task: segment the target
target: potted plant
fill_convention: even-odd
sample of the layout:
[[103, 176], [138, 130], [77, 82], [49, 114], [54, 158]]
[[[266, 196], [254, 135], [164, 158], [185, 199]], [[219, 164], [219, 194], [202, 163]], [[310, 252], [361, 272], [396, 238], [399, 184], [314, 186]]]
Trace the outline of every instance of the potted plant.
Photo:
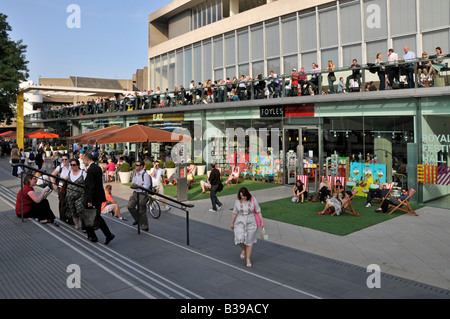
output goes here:
[[145, 162], [145, 168], [146, 172], [150, 175], [150, 171], [153, 167], [153, 162], [147, 161], [149, 162]]
[[175, 162], [171, 160], [168, 160], [165, 164], [167, 176], [167, 178], [170, 178], [174, 173], [175, 175], [176, 171]]
[[52, 153], [51, 155], [51, 149], [48, 145], [45, 149], [45, 153], [47, 158], [51, 157]]
[[126, 163], [122, 163], [119, 168], [119, 175], [121, 183], [128, 183], [130, 180], [131, 174], [130, 167], [129, 163], [125, 162]]
[[205, 175], [206, 165], [206, 163], [203, 158], [202, 158], [200, 163], [198, 164], [197, 165], [197, 175]]

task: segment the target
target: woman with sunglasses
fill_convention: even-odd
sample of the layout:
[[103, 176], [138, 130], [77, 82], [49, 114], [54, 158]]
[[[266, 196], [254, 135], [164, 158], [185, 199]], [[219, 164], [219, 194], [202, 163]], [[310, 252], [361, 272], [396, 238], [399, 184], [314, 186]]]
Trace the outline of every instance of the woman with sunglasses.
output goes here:
[[78, 159], [71, 159], [70, 164], [71, 170], [66, 178], [68, 180], [83, 187], [78, 187], [72, 184], [68, 184], [67, 189], [66, 199], [67, 207], [66, 214], [66, 218], [71, 218], [75, 225], [75, 229], [79, 229], [79, 224], [82, 213], [84, 209], [84, 187], [86, 175], [86, 171], [80, 170], [80, 164]]
[[[45, 198], [48, 193], [49, 189], [47, 186], [42, 193], [38, 195], [33, 188], [37, 185], [37, 178], [31, 174], [25, 175], [23, 189], [18, 193], [16, 201], [16, 214], [18, 218], [22, 217], [22, 203], [23, 205], [23, 218], [31, 218], [38, 219], [40, 223], [52, 223], [56, 226], [60, 226], [55, 220], [55, 216], [52, 211], [50, 207], [49, 201]], [[22, 191], [23, 193], [23, 201], [22, 198]]]
[[264, 224], [261, 213], [261, 208], [256, 200], [249, 192], [247, 188], [243, 187], [239, 191], [235, 203], [232, 216], [231, 228], [234, 232], [235, 238], [235, 244], [240, 246], [242, 250], [240, 256], [241, 260], [246, 258], [246, 266], [251, 267], [252, 266], [250, 258], [251, 258], [252, 248], [253, 244], [257, 242], [256, 233], [258, 227], [256, 220], [255, 214], [258, 214], [258, 216], [261, 221], [261, 228], [263, 228]]

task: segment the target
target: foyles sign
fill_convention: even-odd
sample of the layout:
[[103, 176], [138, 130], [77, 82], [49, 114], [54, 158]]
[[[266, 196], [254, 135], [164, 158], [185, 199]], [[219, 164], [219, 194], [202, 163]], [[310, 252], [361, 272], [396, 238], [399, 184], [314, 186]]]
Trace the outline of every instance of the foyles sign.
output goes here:
[[284, 106], [260, 106], [260, 116], [261, 118], [268, 117], [284, 117]]

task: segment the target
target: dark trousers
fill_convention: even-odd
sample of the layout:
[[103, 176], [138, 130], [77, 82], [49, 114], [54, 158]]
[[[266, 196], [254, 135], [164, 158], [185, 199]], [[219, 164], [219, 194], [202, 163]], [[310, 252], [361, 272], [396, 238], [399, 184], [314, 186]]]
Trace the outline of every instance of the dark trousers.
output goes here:
[[386, 86], [385, 87], [386, 80], [386, 76], [385, 71], [380, 71], [379, 70], [378, 75], [380, 81], [379, 90], [385, 90]]
[[405, 67], [405, 71], [408, 84], [408, 88], [413, 88], [415, 87], [414, 80], [414, 67], [409, 65]]
[[[43, 199], [40, 203], [34, 203], [30, 211], [24, 214], [23, 218], [31, 218], [35, 219], [36, 217], [39, 221], [42, 220], [50, 220], [51, 223], [55, 220], [55, 216], [52, 211], [50, 207], [49, 201], [47, 199]], [[16, 215], [20, 218], [22, 216], [20, 215]]]
[[369, 190], [369, 191], [367, 195], [367, 203], [371, 203], [372, 199], [375, 198], [381, 198], [383, 197], [380, 190], [378, 189]]
[[222, 204], [218, 199], [216, 193], [217, 195], [217, 190], [219, 185], [212, 185], [210, 191], [210, 196], [213, 210], [217, 210], [217, 205], [222, 206]]
[[59, 204], [59, 219], [63, 221], [67, 220], [66, 219], [65, 215], [66, 209], [66, 194], [64, 193], [59, 192], [58, 194]]
[[[96, 223], [105, 236], [105, 237], [109, 237], [112, 235], [106, 223], [102, 217], [100, 213], [101, 204], [95, 206], [96, 209], [97, 207], [96, 216]], [[95, 231], [95, 226], [88, 226], [90, 227], [86, 227], [86, 230], [88, 238], [92, 238], [96, 239], [97, 237]]]
[[331, 192], [330, 191], [325, 185], [324, 187], [321, 187], [323, 188], [319, 190], [319, 198], [321, 202], [325, 202], [327, 198], [327, 196], [331, 196]]
[[[13, 166], [12, 171], [12, 175], [17, 177], [18, 175], [18, 168], [17, 166]], [[20, 160], [16, 159], [12, 159], [11, 162], [12, 164], [16, 164], [20, 163]]]

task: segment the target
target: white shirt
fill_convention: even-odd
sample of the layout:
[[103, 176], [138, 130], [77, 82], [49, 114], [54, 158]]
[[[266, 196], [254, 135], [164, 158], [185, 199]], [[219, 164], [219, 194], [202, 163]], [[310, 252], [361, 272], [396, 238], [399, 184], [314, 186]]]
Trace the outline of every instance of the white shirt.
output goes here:
[[390, 62], [394, 62], [398, 61], [398, 54], [394, 52], [393, 53], [389, 55], [388, 60]]
[[[133, 177], [132, 181], [132, 185], [133, 184], [149, 189], [151, 184], [151, 182], [150, 175], [147, 174], [143, 168], [140, 172], [136, 172]], [[136, 189], [133, 191], [138, 192], [143, 192], [143, 191], [139, 189]]]
[[154, 173], [152, 172], [156, 169], [155, 168], [151, 168], [150, 173], [152, 180], [153, 185], [160, 185], [162, 183], [162, 179], [163, 171], [161, 168], [157, 168], [155, 172], [154, 176], [151, 176]]
[[[62, 164], [58, 166], [57, 167], [55, 170], [57, 173], [53, 175], [60, 175], [58, 176], [64, 179], [66, 178], [71, 170], [70, 165], [68, 169]], [[60, 181], [59, 184], [60, 188], [62, 185], [62, 181]]]
[[73, 171], [70, 172], [70, 178], [69, 176], [70, 181], [74, 182], [80, 177], [80, 173], [83, 174], [83, 178], [86, 179], [87, 173], [85, 172], [86, 171], [80, 170], [77, 175], [74, 175]]

